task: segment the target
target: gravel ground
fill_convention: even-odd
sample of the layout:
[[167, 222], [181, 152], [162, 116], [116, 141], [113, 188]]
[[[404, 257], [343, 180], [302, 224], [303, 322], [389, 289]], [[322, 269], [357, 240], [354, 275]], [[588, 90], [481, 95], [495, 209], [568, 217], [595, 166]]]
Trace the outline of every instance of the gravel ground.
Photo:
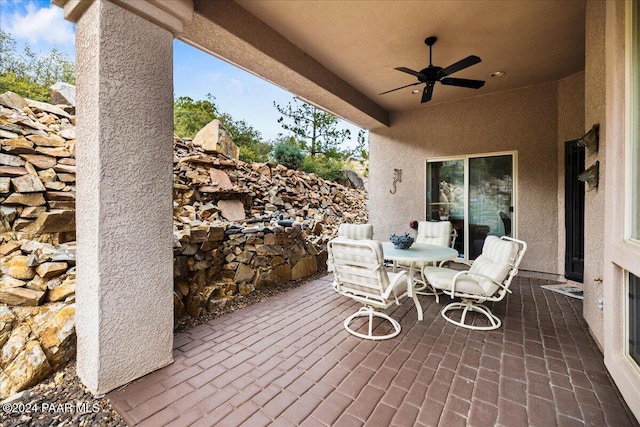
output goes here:
[[[118, 427], [127, 425], [111, 406], [109, 400], [105, 397], [98, 398], [92, 395], [81, 383], [76, 375], [75, 361], [68, 364], [64, 369], [49, 377], [43, 382], [24, 392], [22, 398], [12, 403], [4, 404], [0, 412], [0, 427], [78, 426]], [[198, 319], [189, 319], [178, 326], [175, 332], [182, 332], [213, 319], [265, 300], [323, 276], [327, 273], [319, 273], [302, 281], [288, 283], [277, 288], [259, 289], [245, 296], [238, 295], [226, 306], [206, 314]]]

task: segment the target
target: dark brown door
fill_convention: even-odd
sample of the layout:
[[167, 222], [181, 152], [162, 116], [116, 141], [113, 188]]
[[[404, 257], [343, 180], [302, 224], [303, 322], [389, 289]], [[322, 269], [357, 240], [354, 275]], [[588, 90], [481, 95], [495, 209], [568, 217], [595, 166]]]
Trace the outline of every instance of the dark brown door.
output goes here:
[[565, 164], [565, 214], [566, 236], [565, 275], [567, 279], [579, 282], [583, 282], [584, 263], [584, 222], [585, 188], [584, 183], [578, 180], [578, 175], [584, 171], [585, 153], [585, 148], [577, 146], [577, 141], [566, 141]]

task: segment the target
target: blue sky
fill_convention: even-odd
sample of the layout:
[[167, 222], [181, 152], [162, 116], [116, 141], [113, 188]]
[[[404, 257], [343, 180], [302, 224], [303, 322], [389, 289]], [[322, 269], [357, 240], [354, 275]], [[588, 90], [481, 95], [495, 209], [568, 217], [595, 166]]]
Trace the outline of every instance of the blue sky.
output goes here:
[[[274, 101], [281, 106], [294, 99], [292, 94], [232, 65], [176, 40], [174, 44], [174, 96], [188, 96], [195, 100], [205, 99], [208, 92], [215, 97], [215, 103], [221, 111], [231, 114], [236, 119], [243, 119], [260, 132], [265, 140], [271, 140], [277, 137], [278, 133], [286, 133], [277, 122], [280, 115], [273, 105]], [[49, 0], [0, 0], [0, 28], [9, 33], [18, 44], [20, 51], [26, 43], [36, 52], [45, 53], [55, 47], [71, 59], [75, 59], [75, 25], [64, 20], [62, 9], [50, 4]], [[341, 126], [351, 130], [353, 140], [349, 145], [354, 146], [358, 128], [343, 120]]]

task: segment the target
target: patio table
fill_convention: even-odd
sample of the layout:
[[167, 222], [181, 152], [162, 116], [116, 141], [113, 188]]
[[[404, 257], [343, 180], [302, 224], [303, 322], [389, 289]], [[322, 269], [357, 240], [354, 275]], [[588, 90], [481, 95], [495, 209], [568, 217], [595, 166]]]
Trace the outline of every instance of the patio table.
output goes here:
[[[434, 262], [444, 261], [454, 259], [458, 257], [458, 252], [454, 249], [442, 246], [420, 243], [415, 243], [407, 249], [398, 249], [390, 242], [382, 242], [384, 257], [387, 260], [393, 261], [395, 271], [398, 262], [409, 263], [409, 288], [412, 294], [411, 297], [417, 294], [414, 283], [415, 265], [419, 263]], [[418, 314], [418, 320], [423, 320], [422, 308], [415, 297]], [[426, 281], [424, 282], [426, 288]]]

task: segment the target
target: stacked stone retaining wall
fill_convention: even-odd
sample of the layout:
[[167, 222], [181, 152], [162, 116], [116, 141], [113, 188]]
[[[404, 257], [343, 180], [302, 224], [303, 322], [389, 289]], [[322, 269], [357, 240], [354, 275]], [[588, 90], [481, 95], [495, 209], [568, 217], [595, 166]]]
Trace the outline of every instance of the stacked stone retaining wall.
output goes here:
[[[218, 145], [208, 142], [194, 145], [176, 138], [174, 156], [174, 304], [176, 324], [187, 317], [195, 318], [226, 303], [237, 295], [307, 277], [326, 267], [326, 242], [334, 236], [340, 223], [367, 223], [366, 193], [279, 165], [245, 163], [206, 148]], [[0, 399], [33, 385], [75, 356], [75, 119], [72, 106], [55, 106], [26, 99], [7, 91], [0, 98]]]

